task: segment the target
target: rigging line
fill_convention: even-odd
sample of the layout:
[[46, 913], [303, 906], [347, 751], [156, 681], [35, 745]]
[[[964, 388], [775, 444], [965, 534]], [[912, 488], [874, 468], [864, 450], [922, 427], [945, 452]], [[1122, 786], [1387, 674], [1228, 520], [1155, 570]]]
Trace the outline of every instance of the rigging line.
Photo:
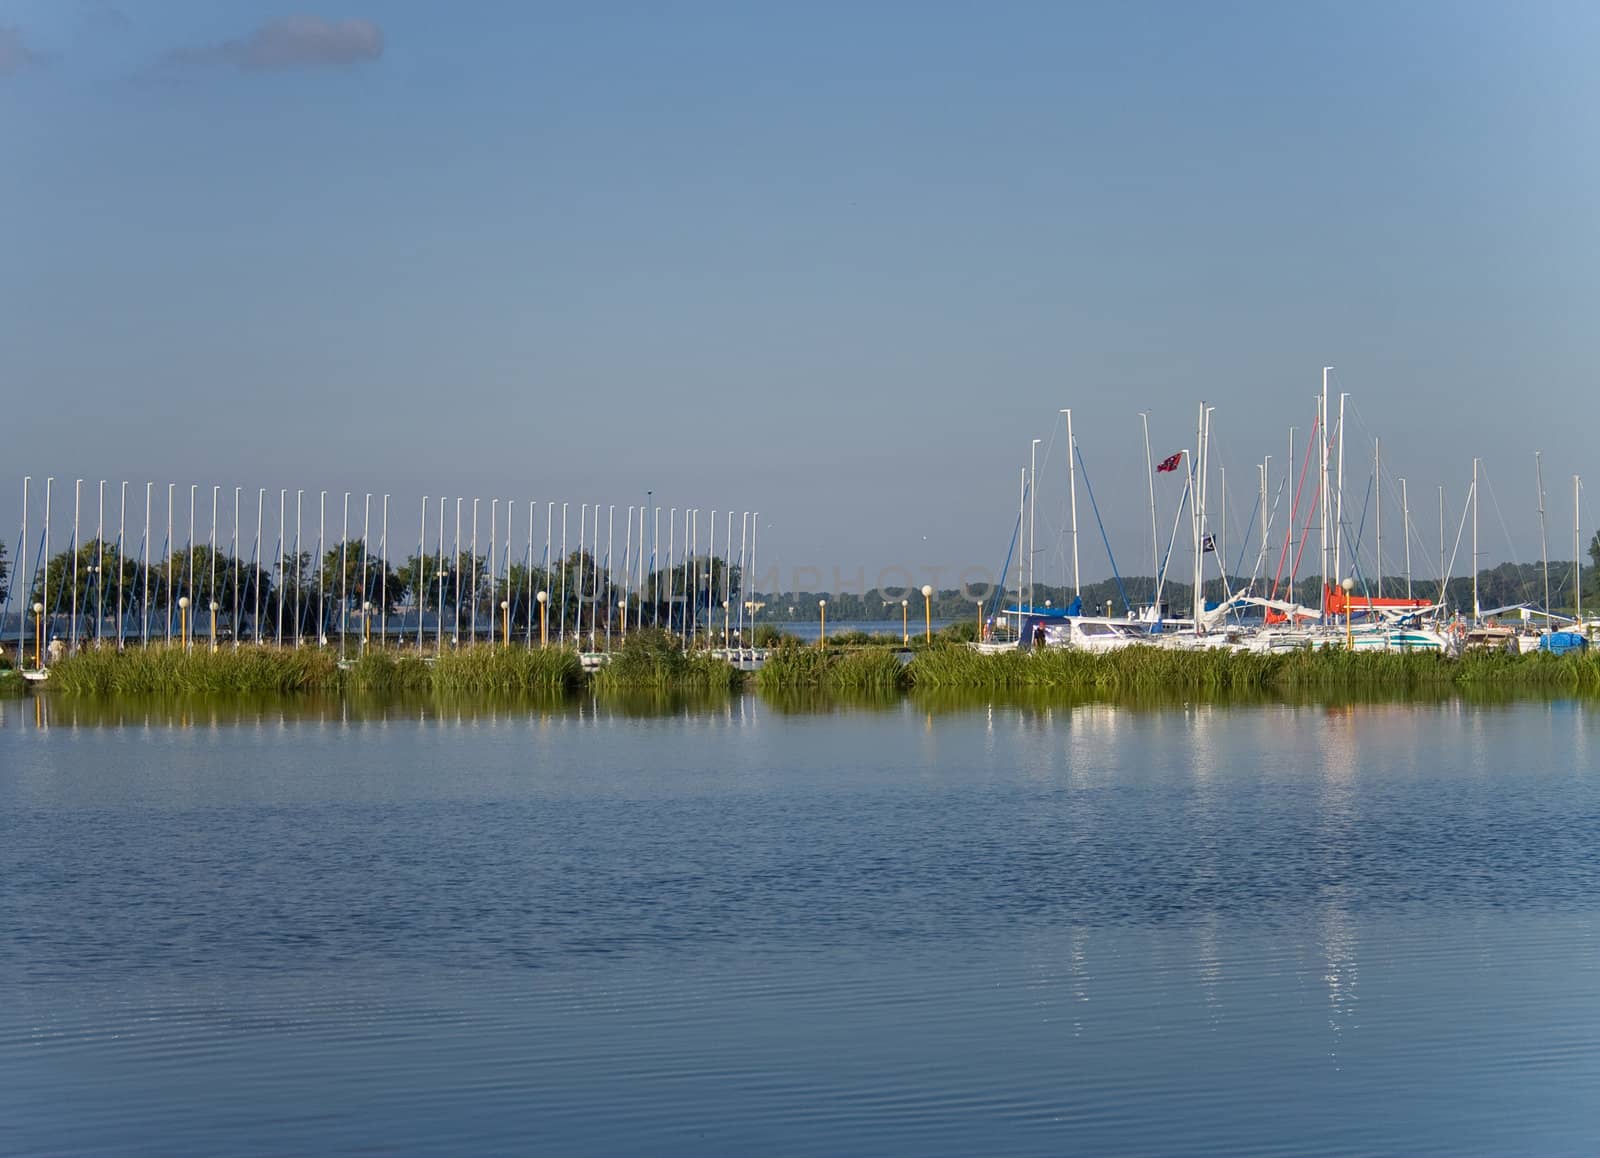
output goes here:
[[[1050, 430], [1048, 438], [1043, 440], [1044, 450], [1042, 458], [1038, 461], [1036, 470], [1038, 475], [1044, 475], [1051, 458], [1054, 445], [1063, 424], [1062, 415], [1058, 412]], [[1059, 525], [1055, 551], [1050, 556], [1052, 562], [1059, 558], [1065, 568], [1064, 542], [1067, 531], [1064, 522]], [[1030, 493], [1037, 485], [1037, 479], [1030, 479]], [[1036, 544], [1028, 544], [1036, 556], [1038, 552]], [[1047, 547], [1049, 543], [1049, 526], [1047, 522]]]
[[991, 597], [988, 618], [992, 619], [998, 611], [998, 605], [1004, 598], [1006, 590], [1006, 582], [1009, 576], [1009, 570], [1014, 553], [1017, 547], [1022, 527], [1022, 517], [1019, 512], [1015, 525], [1013, 533], [999, 580]]
[[1091, 502], [1091, 507], [1104, 544], [1107, 550], [1119, 594], [1123, 600], [1126, 614], [1131, 618], [1132, 610], [1103, 523], [1100, 516], [1087, 469], [1083, 461], [1081, 453], [1075, 446], [1068, 450], [1075, 454], [1079, 466], [1083, 471], [1086, 490]]
[[1452, 578], [1458, 552], [1467, 521], [1469, 508], [1476, 499], [1476, 481], [1468, 489], [1467, 502], [1464, 503], [1456, 537], [1445, 574], [1446, 578], [1441, 581], [1439, 602], [1442, 606], [1447, 603], [1448, 584]]
[[[1291, 577], [1299, 573], [1300, 563], [1310, 539], [1309, 531], [1313, 517], [1316, 515], [1321, 498], [1321, 484], [1319, 478], [1307, 507], [1306, 520], [1303, 528], [1299, 547], [1295, 555], [1291, 569]], [[1288, 593], [1290, 602], [1298, 602], [1291, 579]]]
[[[1299, 479], [1296, 485], [1293, 503], [1288, 517], [1283, 545], [1273, 579], [1272, 597], [1277, 598], [1284, 565], [1292, 542], [1299, 505], [1304, 483], [1311, 458], [1311, 452], [1314, 448], [1320, 419], [1314, 419], [1310, 436], [1307, 441], [1306, 452], [1302, 460]], [[1298, 571], [1299, 553], [1295, 557], [1293, 574]], [[1309, 529], [1309, 514], [1306, 527]], [[1304, 540], [1302, 539], [1302, 553], [1304, 548]]]
[[[9, 618], [12, 594], [17, 585], [16, 582], [14, 562], [9, 572], [10, 580], [7, 584], [4, 604], [0, 609], [0, 623]], [[22, 543], [23, 539], [22, 535], [19, 531], [18, 542]], [[21, 622], [25, 624], [25, 615]], [[19, 654], [19, 669], [21, 659]]]
[[[1243, 559], [1248, 547], [1248, 536], [1244, 536], [1241, 540], [1238, 558], [1234, 570], [1235, 577], [1242, 572]], [[1258, 494], [1252, 507], [1250, 515], [1245, 524], [1248, 527], [1253, 526], [1260, 511], [1261, 500]], [[1232, 587], [1229, 577], [1226, 573], [1223, 575], [1225, 591]]]
[[1359, 548], [1364, 532], [1364, 525], [1373, 497], [1373, 484], [1370, 479], [1365, 496], [1356, 538], [1352, 544], [1347, 529], [1344, 533], [1344, 541], [1350, 547], [1351, 561], [1355, 578], [1360, 581], [1363, 596], [1370, 598], [1371, 594], [1367, 586], [1366, 577], [1363, 573], [1360, 559]]
[[1265, 564], [1273, 528], [1286, 484], [1287, 479], [1280, 479], [1274, 495], [1272, 505], [1268, 512], [1267, 527], [1259, 545], [1258, 556], [1253, 568], [1250, 585], [1252, 589], [1258, 579], [1262, 578], [1262, 570]]
[[1488, 477], [1487, 471], [1480, 461], [1480, 472], [1487, 487], [1499, 526], [1505, 539], [1510, 561], [1515, 567], [1515, 573], [1518, 577], [1517, 588], [1521, 591], [1523, 598], [1518, 602], [1527, 602], [1531, 592], [1532, 576], [1523, 576], [1521, 562], [1516, 553], [1493, 487]]
[[1161, 597], [1165, 585], [1168, 569], [1175, 546], [1176, 537], [1183, 518], [1183, 510], [1191, 495], [1192, 478], [1186, 478], [1185, 483], [1175, 514], [1173, 527], [1166, 552], [1162, 559], [1154, 596], [1151, 604], [1159, 622], [1160, 616]]
[[[1420, 553], [1422, 564], [1437, 564], [1443, 561], [1432, 554], [1431, 546], [1421, 535], [1417, 528], [1412, 527], [1406, 536]], [[1392, 472], [1384, 471], [1379, 483], [1379, 495], [1385, 494], [1394, 502], [1399, 503], [1402, 497]], [[1353, 412], [1362, 431], [1369, 437], [1377, 436], [1377, 432], [1366, 420], [1358, 405], [1352, 400], [1348, 405], [1348, 409]], [[1384, 484], [1385, 480], [1388, 484], [1386, 490]], [[1414, 564], [1413, 571], [1417, 570]]]
[[[1231, 579], [1225, 566], [1225, 560], [1218, 559], [1223, 568], [1222, 581], [1222, 602], [1231, 605], [1234, 597], [1231, 585]], [[1235, 569], [1235, 578], [1242, 569], [1243, 558], [1248, 548], [1248, 533], [1241, 538], [1238, 560]], [[1247, 527], [1253, 526], [1260, 511], [1260, 494], [1255, 499], [1251, 512], [1246, 522]], [[1228, 611], [1236, 623], [1240, 622], [1242, 617], [1237, 606], [1229, 606]], [[1254, 578], [1241, 590], [1240, 594], [1247, 593], [1253, 585]]]

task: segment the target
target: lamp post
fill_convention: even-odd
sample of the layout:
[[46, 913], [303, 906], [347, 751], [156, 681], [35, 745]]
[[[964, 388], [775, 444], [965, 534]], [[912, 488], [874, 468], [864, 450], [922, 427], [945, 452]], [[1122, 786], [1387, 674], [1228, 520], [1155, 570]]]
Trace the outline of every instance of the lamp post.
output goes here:
[[509, 619], [510, 604], [508, 600], [502, 600], [501, 607], [503, 618], [503, 629], [502, 646], [507, 646], [509, 643], [509, 632], [510, 628]]
[[821, 618], [820, 645], [822, 649], [826, 649], [826, 609], [827, 601], [820, 598], [818, 602]]
[[925, 642], [931, 642], [931, 597], [934, 592], [932, 585], [925, 585], [920, 589], [925, 601]]
[[902, 626], [903, 646], [909, 646], [908, 613], [909, 599], [903, 598], [900, 602], [902, 609]]
[[363, 650], [368, 646], [370, 634], [370, 614], [372, 607], [370, 600], [364, 600], [362, 604], [362, 609], [363, 635], [362, 640]]
[[32, 607], [36, 622], [36, 642], [35, 669], [43, 670], [42, 656], [43, 648], [43, 620], [44, 606], [42, 602], [35, 602]]
[[[984, 638], [983, 627], [983, 600], [975, 600], [977, 623], [977, 634], [976, 638], [981, 642]], [[1047, 608], [1049, 602], [1047, 599]]]
[[1347, 650], [1353, 650], [1353, 631], [1351, 619], [1350, 595], [1355, 585], [1354, 577], [1346, 577], [1341, 581], [1341, 586], [1345, 594], [1345, 613], [1347, 632]]
[[178, 604], [180, 611], [180, 645], [185, 651], [188, 647], [188, 632], [187, 611], [191, 603], [190, 598], [186, 595], [179, 597]]
[[619, 617], [618, 625], [619, 639], [619, 644], [625, 644], [626, 636], [627, 612], [627, 603], [626, 599], [618, 600], [617, 609]]
[[219, 602], [214, 599], [209, 603], [210, 615], [210, 637], [211, 649], [214, 653], [217, 649], [217, 618], [220, 607]]
[[548, 605], [548, 591], [540, 589], [535, 596], [539, 605], [540, 623], [540, 636], [541, 648], [547, 647]]

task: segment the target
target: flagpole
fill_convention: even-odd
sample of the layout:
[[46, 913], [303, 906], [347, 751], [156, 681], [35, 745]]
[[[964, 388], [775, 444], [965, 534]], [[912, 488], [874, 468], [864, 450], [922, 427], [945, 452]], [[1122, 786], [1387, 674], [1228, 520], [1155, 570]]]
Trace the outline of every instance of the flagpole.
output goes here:
[[1152, 592], [1156, 583], [1159, 569], [1159, 550], [1153, 464], [1148, 423], [1149, 411], [1140, 411], [1143, 427], [1152, 536]]

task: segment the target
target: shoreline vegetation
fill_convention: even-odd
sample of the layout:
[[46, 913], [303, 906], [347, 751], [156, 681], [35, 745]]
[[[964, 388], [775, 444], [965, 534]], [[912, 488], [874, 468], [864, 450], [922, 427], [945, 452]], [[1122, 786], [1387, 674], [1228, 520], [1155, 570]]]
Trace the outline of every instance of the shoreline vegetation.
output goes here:
[[[1308, 694], [1351, 697], [1454, 693], [1600, 695], [1600, 655], [1472, 653], [1457, 658], [1431, 653], [1374, 653], [1325, 650], [1272, 654], [1130, 648], [1100, 654], [1061, 649], [984, 655], [948, 639], [903, 649], [898, 641], [831, 639], [826, 647], [780, 639], [757, 672], [745, 672], [706, 650], [686, 652], [666, 633], [644, 631], [630, 638], [597, 670], [587, 673], [575, 649], [470, 646], [431, 655], [374, 649], [342, 663], [334, 651], [253, 646], [88, 650], [58, 661], [37, 694], [59, 697], [329, 696], [570, 697], [590, 693], [609, 696], [725, 696], [749, 688], [773, 700], [815, 697], [874, 698], [971, 693], [1101, 699], [1297, 698]], [[0, 686], [17, 695], [27, 690], [15, 671], [0, 671]]]

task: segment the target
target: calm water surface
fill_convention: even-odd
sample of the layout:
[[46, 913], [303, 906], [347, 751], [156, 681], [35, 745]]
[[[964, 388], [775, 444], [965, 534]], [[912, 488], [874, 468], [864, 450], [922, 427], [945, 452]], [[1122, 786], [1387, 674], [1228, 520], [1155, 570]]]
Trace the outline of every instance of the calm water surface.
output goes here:
[[1583, 705], [994, 709], [927, 715], [909, 702], [883, 710], [785, 715], [752, 699], [645, 719], [590, 706], [443, 717], [400, 710], [375, 719], [216, 712], [117, 716], [0, 702], [0, 1151], [7, 1153], [478, 1153], [627, 1154], [1596, 1153], [1600, 1147], [1600, 731]]

